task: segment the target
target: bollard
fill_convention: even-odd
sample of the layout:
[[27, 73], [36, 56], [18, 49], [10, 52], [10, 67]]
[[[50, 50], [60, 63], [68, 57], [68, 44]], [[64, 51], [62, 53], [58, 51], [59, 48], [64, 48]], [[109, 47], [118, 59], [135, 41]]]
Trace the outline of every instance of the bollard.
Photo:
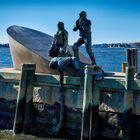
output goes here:
[[28, 68], [26, 68], [28, 76], [28, 78], [26, 82], [26, 97], [25, 112], [24, 116], [23, 129], [23, 133], [26, 134], [30, 134], [30, 129], [32, 121], [33, 116], [32, 112], [33, 114], [33, 90], [34, 86], [35, 74], [35, 66], [36, 68], [35, 64], [27, 64], [26, 67]]
[[91, 65], [92, 66], [86, 66], [85, 73], [84, 88], [83, 103], [83, 107], [82, 120], [81, 135], [81, 140], [83, 140], [90, 139], [91, 135], [90, 137], [90, 122], [91, 108], [92, 92], [93, 76], [92, 71], [93, 73], [93, 68], [95, 68]]
[[[35, 65], [36, 64], [23, 64], [22, 68], [22, 72], [21, 77], [20, 85], [18, 93], [16, 109], [14, 123], [13, 130], [15, 134], [20, 133], [22, 133], [24, 128], [25, 131], [25, 125], [30, 123], [28, 122], [31, 122], [31, 116], [27, 116], [29, 117], [26, 116], [31, 114], [32, 102], [33, 87], [34, 81]], [[27, 122], [29, 123], [26, 123]]]
[[125, 73], [126, 73], [126, 68], [128, 65], [127, 61], [126, 63], [125, 61], [122, 65], [122, 72]]
[[132, 123], [132, 116], [133, 100], [133, 92], [131, 88], [132, 83], [133, 85], [134, 77], [134, 67], [127, 67], [126, 70], [125, 88], [124, 97], [124, 107], [123, 122], [123, 135], [122, 140], [129, 140], [131, 139]]
[[127, 61], [128, 65], [128, 67], [134, 67], [135, 69], [135, 73], [137, 73], [138, 69], [138, 49], [136, 48], [132, 49], [127, 49], [126, 54]]

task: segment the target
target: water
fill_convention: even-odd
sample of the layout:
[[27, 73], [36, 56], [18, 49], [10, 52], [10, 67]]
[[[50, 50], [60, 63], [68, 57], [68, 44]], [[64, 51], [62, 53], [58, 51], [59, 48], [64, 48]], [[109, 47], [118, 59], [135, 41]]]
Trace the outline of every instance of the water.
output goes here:
[[[121, 47], [113, 48], [99, 47], [101, 48], [97, 47], [94, 47], [96, 48], [92, 48], [96, 59], [97, 65], [101, 66], [104, 71], [108, 71], [121, 72], [122, 70], [122, 63], [126, 62], [126, 49], [128, 48], [121, 48]], [[138, 49], [138, 65], [139, 63], [140, 64], [140, 53], [140, 49]], [[81, 51], [87, 55], [85, 47], [81, 47], [81, 49], [80, 47]], [[140, 72], [140, 65], [139, 64], [138, 71], [139, 70]]]
[[[92, 49], [94, 50], [93, 51], [98, 65], [101, 66], [104, 71], [110, 71], [121, 72], [121, 67], [123, 62], [126, 62], [126, 48], [102, 48], [96, 47]], [[0, 48], [0, 68], [8, 68], [13, 66], [11, 57], [10, 50], [9, 48], [2, 48], [4, 47]], [[87, 55], [85, 48], [86, 47], [81, 47], [80, 50]], [[137, 63], [140, 63], [140, 48], [138, 51], [139, 55], [139, 59], [138, 57], [139, 62]], [[138, 69], [140, 70], [140, 64]]]
[[119, 73], [122, 69], [121, 68], [123, 62], [126, 62], [126, 49], [124, 48], [95, 48], [93, 49], [98, 66], [99, 64], [103, 69], [105, 71], [119, 71]]
[[13, 63], [12, 65], [11, 53], [10, 55], [10, 49], [8, 48], [1, 47], [0, 50], [0, 68], [7, 68], [12, 67]]
[[[105, 71], [121, 71], [121, 66], [123, 62], [126, 62], [126, 48], [93, 48], [93, 52], [94, 52], [97, 63], [100, 67], [101, 65], [103, 69]], [[40, 138], [35, 136], [19, 135], [13, 136], [13, 133], [10, 131], [0, 131], [0, 140], [54, 140], [56, 139], [52, 139]], [[11, 57], [9, 48], [0, 48], [0, 68], [8, 68], [13, 66]], [[84, 47], [80, 47], [81, 51], [85, 53], [87, 55], [86, 51]], [[139, 56], [139, 64], [140, 62], [140, 49], [138, 50]], [[140, 66], [139, 69], [140, 71]]]

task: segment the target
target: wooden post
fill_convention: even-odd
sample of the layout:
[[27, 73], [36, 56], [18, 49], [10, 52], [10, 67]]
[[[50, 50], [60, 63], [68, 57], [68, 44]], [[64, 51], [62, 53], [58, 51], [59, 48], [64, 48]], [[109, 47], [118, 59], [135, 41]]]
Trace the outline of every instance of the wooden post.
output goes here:
[[91, 108], [92, 92], [93, 76], [92, 71], [93, 73], [93, 67], [92, 65], [90, 66], [86, 66], [85, 71], [84, 89], [83, 102], [83, 106], [82, 121], [81, 136], [81, 140], [85, 140], [90, 139], [91, 135], [90, 137], [90, 122]]
[[122, 140], [129, 140], [131, 139], [132, 123], [132, 116], [133, 100], [133, 92], [131, 88], [132, 84], [134, 81], [134, 67], [127, 67], [126, 70], [126, 76], [125, 85], [124, 100], [124, 107], [123, 122], [123, 136]]
[[122, 65], [122, 72], [125, 73], [126, 73], [126, 68], [128, 65], [127, 61], [126, 63], [125, 61]]
[[132, 62], [133, 57], [132, 56], [132, 49], [127, 49], [126, 52], [126, 60], [127, 62], [129, 67], [131, 67], [133, 65]]
[[91, 133], [92, 139], [95, 139], [93, 137], [99, 136], [98, 135], [98, 128], [99, 116], [99, 112], [100, 98], [100, 90], [97, 83], [94, 83], [93, 89], [92, 102], [92, 113], [91, 117], [92, 115], [91, 126]]
[[24, 116], [23, 129], [23, 133], [26, 134], [30, 134], [30, 126], [32, 122], [33, 114], [32, 115], [33, 111], [33, 92], [35, 77], [35, 66], [36, 68], [35, 64], [27, 64], [26, 67], [27, 72], [28, 76], [26, 83], [27, 83], [26, 88], [26, 97], [25, 112]]
[[34, 74], [32, 73], [35, 73], [35, 65], [33, 64], [23, 64], [22, 69], [21, 79], [20, 84], [17, 100], [16, 110], [15, 114], [14, 125], [13, 129], [15, 134], [18, 133], [22, 133], [23, 131], [23, 125], [24, 123], [24, 127], [25, 129], [25, 125], [27, 121], [31, 117], [29, 116], [29, 118], [26, 116], [31, 114], [31, 113], [32, 112], [28, 113], [31, 109], [32, 104], [31, 106], [32, 90], [32, 85], [34, 84], [33, 79], [34, 81]]
[[138, 49], [136, 48], [132, 49], [127, 49], [126, 54], [127, 61], [128, 65], [128, 67], [134, 67], [135, 69], [135, 74], [138, 70]]
[[138, 49], [136, 47], [134, 50], [133, 48], [133, 53], [134, 57], [133, 62], [134, 60], [133, 64], [134, 62], [135, 72], [136, 74], [138, 71]]
[[25, 65], [23, 65], [22, 70], [20, 85], [18, 93], [17, 102], [15, 116], [13, 129], [15, 134], [18, 133], [22, 133], [23, 131], [23, 123], [24, 115], [25, 107], [26, 97], [25, 95], [26, 89], [27, 73]]

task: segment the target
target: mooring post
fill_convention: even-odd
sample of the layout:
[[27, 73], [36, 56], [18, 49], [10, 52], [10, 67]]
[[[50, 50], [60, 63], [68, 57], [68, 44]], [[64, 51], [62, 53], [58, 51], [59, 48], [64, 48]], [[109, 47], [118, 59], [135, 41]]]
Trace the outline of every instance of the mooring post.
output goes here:
[[16, 109], [14, 122], [14, 126], [13, 129], [15, 134], [20, 133], [24, 132], [23, 131], [23, 128], [25, 128], [25, 122], [28, 122], [26, 121], [32, 119], [30, 118], [31, 116], [28, 117], [26, 116], [32, 114], [30, 113], [32, 112], [28, 113], [31, 109], [32, 104], [30, 98], [32, 98], [32, 85], [34, 84], [33, 79], [34, 81], [34, 74], [33, 74], [35, 70], [35, 65], [33, 64], [23, 64], [22, 68], [21, 79], [18, 93]]
[[138, 49], [136, 48], [134, 49], [133, 50], [134, 57], [134, 61], [135, 73], [139, 72], [138, 71]]
[[122, 64], [122, 72], [125, 73], [126, 73], [126, 67], [129, 65], [127, 64], [129, 63], [125, 62], [123, 63]]
[[19, 88], [17, 99], [17, 102], [15, 116], [13, 130], [15, 134], [18, 133], [22, 133], [23, 131], [23, 122], [25, 110], [26, 97], [25, 92], [26, 92], [26, 88], [27, 74], [26, 67], [24, 64], [22, 67], [21, 79], [20, 83]]
[[93, 73], [93, 66], [87, 65], [85, 68], [85, 73], [84, 88], [83, 103], [82, 121], [81, 136], [81, 140], [89, 140], [91, 136], [90, 135], [90, 126], [91, 112], [91, 108], [92, 92], [93, 76], [92, 71]]
[[122, 140], [129, 140], [131, 139], [132, 123], [132, 116], [133, 100], [133, 92], [131, 88], [132, 88], [132, 85], [134, 81], [134, 67], [127, 67], [126, 70], [125, 88], [124, 97], [124, 107], [123, 122], [123, 135]]
[[27, 77], [26, 86], [26, 97], [25, 112], [24, 116], [23, 129], [23, 133], [26, 134], [30, 134], [30, 129], [32, 121], [33, 115], [33, 92], [35, 77], [35, 71], [36, 65], [34, 64], [26, 64]]
[[128, 67], [134, 67], [135, 71], [136, 74], [138, 70], [138, 49], [136, 48], [132, 48], [134, 49], [127, 49], [126, 54], [127, 61], [128, 65]]
[[[91, 132], [92, 140], [94, 139], [94, 137], [98, 136], [98, 133], [99, 129], [98, 131], [99, 127], [98, 129], [99, 124], [98, 126], [99, 120], [99, 112], [100, 98], [100, 90], [98, 86], [98, 84], [94, 83], [93, 89], [92, 102], [92, 113], [91, 117], [92, 115], [91, 126]], [[94, 82], [96, 82], [95, 80]]]

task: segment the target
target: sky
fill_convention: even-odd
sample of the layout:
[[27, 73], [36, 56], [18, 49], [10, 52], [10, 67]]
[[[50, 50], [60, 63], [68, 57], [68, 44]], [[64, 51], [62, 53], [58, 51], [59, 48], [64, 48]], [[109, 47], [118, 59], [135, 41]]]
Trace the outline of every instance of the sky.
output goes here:
[[91, 20], [92, 24], [91, 28], [92, 34], [92, 44], [109, 43], [136, 42], [140, 42], [140, 0], [0, 0], [0, 43], [7, 43], [8, 41], [6, 30], [9, 26], [13, 25], [17, 25], [35, 29], [53, 36], [57, 30], [57, 25], [58, 21], [63, 21], [66, 29], [69, 33], [69, 44], [71, 45], [77, 40], [79, 36], [79, 32], [73, 32], [72, 30], [74, 26], [75, 22], [79, 16], [79, 12], [83, 10], [87, 12], [87, 18]]

